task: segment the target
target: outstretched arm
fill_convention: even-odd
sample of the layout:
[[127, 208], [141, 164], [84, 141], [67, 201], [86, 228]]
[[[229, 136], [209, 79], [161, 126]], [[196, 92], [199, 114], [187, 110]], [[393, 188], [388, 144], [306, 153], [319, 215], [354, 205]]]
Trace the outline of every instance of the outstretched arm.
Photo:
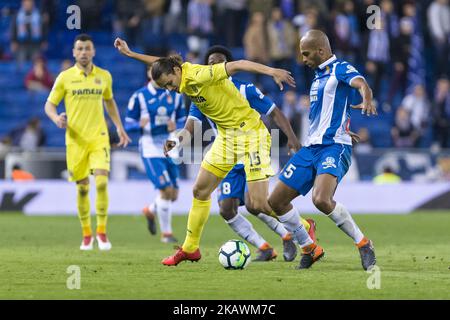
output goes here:
[[288, 140], [287, 144], [289, 151], [288, 150], [289, 155], [298, 151], [301, 147], [301, 146], [291, 126], [289, 121], [283, 113], [278, 107], [275, 107], [273, 111], [269, 114], [274, 121], [277, 126], [281, 129], [283, 133], [287, 136]]
[[109, 100], [104, 100], [105, 102], [105, 107], [108, 114], [111, 119], [116, 127], [118, 136], [120, 140], [118, 144], [119, 148], [121, 146], [126, 147], [131, 141], [131, 140], [127, 134], [123, 126], [116, 103], [114, 99], [107, 99]]
[[167, 157], [169, 151], [171, 150], [178, 145], [179, 146], [183, 146], [192, 139], [192, 138], [194, 131], [194, 126], [195, 120], [188, 118], [183, 129], [181, 129], [177, 134], [176, 132], [175, 138], [170, 138], [166, 140], [164, 147], [164, 153]]
[[119, 38], [115, 38], [117, 39], [114, 42], [114, 46], [117, 48], [120, 53], [126, 56], [142, 62], [148, 64], [150, 64], [154, 62], [160, 58], [160, 57], [153, 56], [141, 54], [135, 52], [129, 49], [128, 45], [127, 45], [126, 41], [123, 40]]
[[295, 81], [290, 72], [286, 70], [269, 67], [265, 65], [246, 60], [239, 60], [237, 61], [227, 62], [225, 67], [228, 75], [232, 75], [240, 71], [244, 71], [263, 74], [273, 77], [274, 80], [280, 88], [280, 90], [283, 90], [283, 82], [284, 82], [295, 88]]
[[351, 107], [358, 109], [361, 109], [362, 114], [366, 113], [369, 117], [371, 114], [376, 115], [377, 115], [377, 111], [375, 105], [374, 105], [372, 100], [373, 98], [372, 91], [364, 78], [360, 77], [356, 78], [351, 81], [351, 87], [358, 89], [358, 90], [361, 95], [363, 99], [363, 101], [360, 105], [354, 106]]

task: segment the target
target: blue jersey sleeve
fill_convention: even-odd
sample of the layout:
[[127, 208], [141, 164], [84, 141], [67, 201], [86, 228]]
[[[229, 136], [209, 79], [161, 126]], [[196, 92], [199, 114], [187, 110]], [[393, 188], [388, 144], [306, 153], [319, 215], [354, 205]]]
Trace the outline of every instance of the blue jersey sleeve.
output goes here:
[[191, 117], [197, 119], [198, 121], [202, 121], [206, 118], [205, 117], [203, 114], [194, 103], [191, 103], [189, 113], [189, 117]]
[[126, 131], [135, 131], [140, 129], [139, 121], [140, 119], [141, 114], [140, 109], [140, 103], [138, 97], [138, 92], [135, 92], [131, 97], [129, 100], [127, 110], [125, 121], [125, 126], [124, 126]]
[[335, 71], [335, 75], [339, 82], [340, 81], [346, 83], [346, 84], [351, 85], [351, 81], [356, 78], [364, 78], [359, 72], [357, 69], [347, 62], [340, 62], [336, 67]]
[[250, 106], [256, 110], [260, 113], [265, 115], [269, 115], [271, 113], [275, 106], [274, 102], [269, 98], [262, 93], [254, 84], [250, 83], [251, 84], [247, 84], [245, 89], [246, 91], [246, 98], [249, 102]]

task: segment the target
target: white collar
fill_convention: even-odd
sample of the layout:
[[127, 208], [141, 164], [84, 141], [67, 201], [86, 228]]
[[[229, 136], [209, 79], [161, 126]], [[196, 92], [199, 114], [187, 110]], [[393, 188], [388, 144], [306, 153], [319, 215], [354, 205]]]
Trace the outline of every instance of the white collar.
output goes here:
[[321, 69], [323, 69], [329, 64], [335, 61], [336, 60], [337, 60], [336, 56], [335, 55], [331, 55], [333, 56], [331, 57], [327, 60], [321, 64], [319, 65], [319, 69], [323, 70]]
[[157, 93], [155, 88], [151, 82], [152, 81], [149, 81], [147, 87], [150, 92], [152, 95], [156, 95], [156, 93]]

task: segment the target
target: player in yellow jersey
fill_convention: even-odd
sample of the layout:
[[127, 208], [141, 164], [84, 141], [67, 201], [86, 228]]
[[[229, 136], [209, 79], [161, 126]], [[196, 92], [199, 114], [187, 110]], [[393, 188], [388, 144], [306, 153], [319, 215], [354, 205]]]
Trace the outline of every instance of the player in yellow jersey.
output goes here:
[[[173, 266], [184, 260], [197, 261], [201, 258], [199, 247], [201, 234], [208, 217], [211, 205], [211, 193], [238, 161], [244, 164], [248, 186], [249, 201], [256, 210], [268, 214], [274, 214], [267, 201], [268, 178], [274, 174], [270, 164], [270, 134], [261, 120], [258, 112], [250, 106], [248, 102], [228, 78], [240, 70], [272, 76], [282, 91], [284, 82], [295, 87], [295, 82], [290, 72], [245, 60], [227, 62], [208, 66], [185, 63], [174, 57], [162, 58], [135, 53], [129, 49], [125, 41], [118, 38], [113, 45], [124, 55], [152, 65], [152, 78], [160, 87], [187, 94], [203, 114], [216, 123], [219, 132], [211, 148], [205, 156], [193, 188], [193, 203], [189, 214], [186, 238], [182, 247], [173, 255], [161, 261], [165, 265]], [[300, 222], [300, 217], [296, 215], [296, 222], [292, 219], [283, 223], [288, 231], [290, 231], [305, 252], [311, 252], [317, 246], [309, 236], [305, 228]], [[182, 130], [174, 141], [167, 141], [166, 151], [175, 145], [183, 142], [185, 131]]]
[[[94, 44], [91, 37], [85, 34], [80, 34], [75, 38], [73, 52], [73, 56], [76, 62], [74, 66], [60, 73], [56, 80], [45, 105], [45, 111], [48, 117], [60, 128], [66, 128], [66, 158], [70, 181], [76, 182], [78, 215], [81, 223], [83, 238], [80, 250], [92, 250], [94, 239], [92, 235], [91, 225], [88, 176], [92, 173], [94, 174], [97, 194], [96, 201], [96, 211], [97, 221], [96, 238], [100, 250], [111, 250], [111, 244], [106, 234], [108, 199], [107, 186], [110, 167], [110, 149], [108, 129], [104, 117], [103, 103], [105, 103], [106, 110], [116, 127], [119, 138], [119, 146], [125, 146], [131, 141], [123, 127], [112, 90], [112, 78], [109, 72], [94, 65], [92, 61], [95, 54]], [[57, 114], [57, 106], [64, 98], [65, 112]]]

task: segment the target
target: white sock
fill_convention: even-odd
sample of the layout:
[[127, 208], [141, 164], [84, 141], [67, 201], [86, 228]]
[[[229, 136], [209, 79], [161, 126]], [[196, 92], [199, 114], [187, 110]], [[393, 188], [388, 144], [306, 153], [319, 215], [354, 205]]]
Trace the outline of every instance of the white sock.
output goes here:
[[300, 221], [300, 216], [296, 208], [294, 206], [290, 211], [283, 215], [279, 217], [280, 222], [284, 225], [287, 230], [293, 235], [294, 239], [296, 239], [299, 244], [301, 248], [305, 247], [313, 243], [313, 241], [310, 237], [304, 226]]
[[336, 202], [335, 209], [327, 216], [333, 221], [334, 221], [339, 228], [350, 237], [351, 237], [356, 244], [360, 243], [364, 236], [359, 228], [351, 216], [348, 210], [340, 203]]
[[156, 210], [158, 217], [160, 228], [162, 234], [172, 234], [171, 218], [172, 214], [172, 201], [163, 199], [160, 197], [158, 197], [155, 202], [156, 202]]
[[248, 221], [245, 217], [238, 213], [236, 216], [226, 222], [238, 235], [256, 247], [259, 248], [267, 242], [262, 238], [255, 230], [252, 225], [250, 221]]
[[156, 213], [156, 200], [148, 206], [148, 209], [151, 211], [149, 212]]
[[257, 216], [260, 220], [264, 222], [265, 224], [282, 238], [286, 237], [289, 233], [283, 225], [282, 223], [281, 223], [276, 219], [270, 216], [263, 213], [259, 213]]

